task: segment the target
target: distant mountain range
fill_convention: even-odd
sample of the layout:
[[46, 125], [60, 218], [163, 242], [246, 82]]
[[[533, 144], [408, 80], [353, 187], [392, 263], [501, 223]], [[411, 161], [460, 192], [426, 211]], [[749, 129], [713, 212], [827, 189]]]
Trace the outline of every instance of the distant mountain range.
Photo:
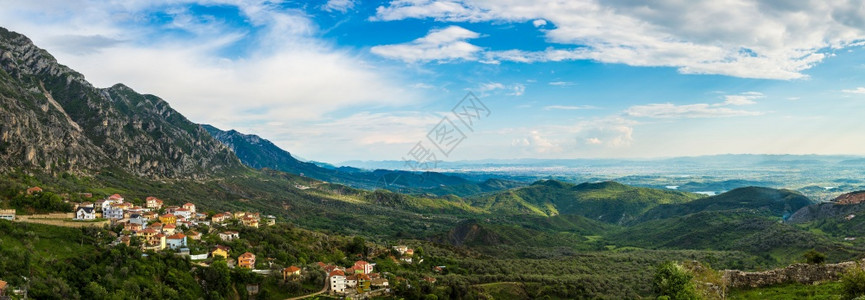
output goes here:
[[433, 172], [418, 172], [387, 170], [380, 169], [371, 171], [350, 167], [337, 167], [322, 163], [302, 162], [268, 140], [255, 135], [245, 134], [232, 130], [224, 131], [210, 125], [202, 125], [212, 136], [231, 149], [244, 164], [256, 169], [267, 168], [295, 174], [300, 174], [319, 180], [346, 185], [358, 188], [371, 189], [381, 188], [406, 193], [440, 195], [453, 194], [459, 196], [463, 196], [505, 189], [524, 185], [518, 182], [494, 179], [490, 179], [480, 182], [470, 180], [457, 176]]

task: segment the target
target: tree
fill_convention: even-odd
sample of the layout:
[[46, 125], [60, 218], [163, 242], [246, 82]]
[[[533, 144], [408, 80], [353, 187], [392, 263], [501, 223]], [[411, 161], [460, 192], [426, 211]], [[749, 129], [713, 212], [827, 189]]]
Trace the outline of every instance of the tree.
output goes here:
[[826, 259], [826, 255], [813, 249], [804, 254], [803, 256], [808, 264], [820, 264], [824, 263]]
[[204, 279], [206, 290], [211, 294], [215, 292], [222, 295], [226, 295], [230, 292], [231, 278], [231, 273], [226, 262], [223, 260], [217, 260], [211, 264], [211, 266], [207, 268], [202, 268], [202, 278]]
[[666, 262], [659, 266], [655, 272], [653, 282], [653, 288], [655, 293], [659, 295], [659, 298], [668, 297], [663, 299], [680, 300], [700, 299], [697, 295], [693, 284], [691, 280], [693, 276], [687, 273], [679, 264], [672, 262]]

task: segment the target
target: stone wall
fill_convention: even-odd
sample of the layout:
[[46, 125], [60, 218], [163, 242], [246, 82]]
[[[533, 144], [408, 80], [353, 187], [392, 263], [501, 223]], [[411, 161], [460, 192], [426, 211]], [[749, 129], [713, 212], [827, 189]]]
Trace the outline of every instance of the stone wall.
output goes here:
[[[760, 272], [745, 272], [737, 270], [725, 270], [723, 276], [728, 287], [735, 288], [749, 287], [753, 288], [788, 283], [795, 283], [810, 284], [823, 281], [836, 280], [840, 279], [847, 269], [853, 267], [857, 267], [857, 261], [850, 261], [834, 264], [794, 264], [784, 268], [771, 270]], [[860, 261], [859, 266], [865, 266], [865, 261]]]

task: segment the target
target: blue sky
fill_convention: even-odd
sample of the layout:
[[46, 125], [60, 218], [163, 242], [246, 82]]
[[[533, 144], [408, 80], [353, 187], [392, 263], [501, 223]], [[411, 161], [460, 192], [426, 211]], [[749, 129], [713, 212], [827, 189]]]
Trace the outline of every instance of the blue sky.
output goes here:
[[490, 111], [452, 152], [437, 159], [528, 158], [668, 157], [730, 153], [865, 154], [865, 123], [857, 121], [865, 103], [865, 5], [858, 1], [797, 1], [791, 4], [756, 0], [702, 1], [453, 1], [403, 0], [372, 2], [345, 0], [300, 2], [286, 1], [30, 1], [8, 0], [0, 9], [0, 26], [23, 33], [101, 88], [121, 81], [142, 93], [157, 94], [193, 121], [262, 136], [300, 157], [331, 162], [350, 160], [400, 160], [420, 141], [430, 148], [427, 135], [469, 91], [477, 95]]

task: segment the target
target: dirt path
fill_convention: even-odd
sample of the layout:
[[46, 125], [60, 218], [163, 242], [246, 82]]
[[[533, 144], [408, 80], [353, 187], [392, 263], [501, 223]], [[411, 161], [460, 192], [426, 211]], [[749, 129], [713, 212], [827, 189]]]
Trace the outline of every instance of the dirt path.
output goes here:
[[327, 280], [325, 280], [324, 287], [318, 292], [302, 296], [285, 299], [286, 300], [294, 300], [303, 299], [315, 296], [320, 295], [326, 292], [328, 288], [328, 285], [329, 281]]

